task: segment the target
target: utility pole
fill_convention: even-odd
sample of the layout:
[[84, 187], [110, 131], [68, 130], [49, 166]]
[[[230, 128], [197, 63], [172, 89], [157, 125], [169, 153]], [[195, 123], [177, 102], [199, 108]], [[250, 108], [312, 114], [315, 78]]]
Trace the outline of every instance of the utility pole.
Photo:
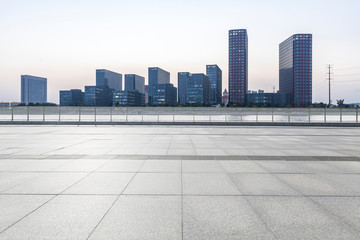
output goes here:
[[328, 104], [330, 108], [331, 105], [331, 82], [332, 78], [331, 77], [333, 73], [332, 71], [333, 67], [334, 66], [330, 64], [328, 65], [327, 66], [328, 74], [329, 90], [329, 102]]

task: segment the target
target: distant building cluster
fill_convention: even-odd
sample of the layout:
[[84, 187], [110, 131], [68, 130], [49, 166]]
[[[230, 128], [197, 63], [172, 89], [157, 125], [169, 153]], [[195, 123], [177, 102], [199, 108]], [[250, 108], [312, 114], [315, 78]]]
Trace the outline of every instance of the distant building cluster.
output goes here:
[[[229, 61], [228, 90], [222, 91], [222, 71], [217, 64], [206, 65], [206, 74], [202, 73], [178, 72], [178, 89], [170, 81], [170, 73], [158, 67], [148, 67], [148, 85], [145, 85], [145, 78], [135, 74], [125, 74], [123, 83], [123, 74], [103, 69], [96, 70], [96, 84], [92, 86], [85, 86], [84, 91], [78, 89], [60, 90], [60, 106], [157, 106], [214, 106], [222, 104], [232, 106], [265, 106], [282, 107], [286, 106], [307, 107], [312, 103], [312, 34], [296, 34], [279, 44], [279, 91], [271, 93], [266, 93], [262, 90], [252, 91], [248, 89], [248, 37], [246, 29], [229, 30]], [[26, 104], [47, 103], [47, 79], [28, 75], [21, 75], [21, 103]]]

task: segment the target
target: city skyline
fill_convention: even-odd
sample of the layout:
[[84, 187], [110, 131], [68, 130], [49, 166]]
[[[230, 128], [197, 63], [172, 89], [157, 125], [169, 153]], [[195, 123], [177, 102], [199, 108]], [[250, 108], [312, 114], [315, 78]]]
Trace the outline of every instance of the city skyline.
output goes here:
[[[172, 83], [177, 87], [177, 72], [206, 72], [205, 65], [216, 64], [223, 70], [223, 91], [228, 85], [228, 47], [227, 32], [231, 29], [245, 28], [248, 32], [249, 42], [249, 67], [248, 88], [252, 90], [263, 89], [267, 92], [272, 92], [273, 86], [279, 90], [278, 55], [278, 47], [283, 40], [296, 33], [308, 32], [313, 34], [313, 102], [327, 102], [328, 95], [325, 71], [325, 65], [329, 63], [334, 64], [335, 78], [333, 85], [332, 100], [344, 98], [346, 102], [360, 102], [359, 62], [360, 50], [359, 44], [360, 34], [353, 30], [359, 27], [359, 19], [356, 10], [360, 3], [356, 1], [328, 1], [315, 1], [309, 6], [310, 1], [295, 2], [275, 1], [270, 4], [264, 1], [225, 1], [221, 2], [208, 1], [204, 13], [197, 15], [198, 11], [204, 7], [204, 0], [186, 4], [155, 1], [151, 4], [143, 1], [125, 2], [116, 3], [112, 1], [101, 3], [79, 1], [75, 4], [65, 0], [61, 3], [52, 3], [35, 1], [30, 4], [25, 2], [21, 4], [5, 3], [0, 12], [1, 23], [0, 28], [4, 34], [0, 42], [4, 47], [0, 59], [1, 80], [0, 101], [20, 101], [20, 75], [26, 74], [46, 77], [48, 81], [48, 101], [59, 103], [59, 89], [76, 89], [82, 86], [92, 85], [95, 79], [93, 69], [108, 69], [123, 74], [134, 73], [141, 76], [147, 76], [147, 67], [158, 66], [170, 72]], [[106, 31], [116, 27], [120, 33], [113, 33], [113, 38], [104, 40], [93, 34], [101, 27]], [[107, 17], [89, 21], [90, 15], [97, 11], [103, 12], [111, 10]], [[134, 19], [127, 11], [138, 9], [138, 19]], [[175, 13], [183, 10], [188, 7], [187, 18]], [[216, 12], [220, 14], [216, 19], [206, 16]], [[111, 15], [121, 8], [120, 16]], [[133, 20], [127, 27], [121, 22]], [[146, 39], [140, 38], [142, 34], [147, 35]], [[161, 11], [162, 17], [156, 16]], [[41, 3], [43, 8], [37, 8]]]

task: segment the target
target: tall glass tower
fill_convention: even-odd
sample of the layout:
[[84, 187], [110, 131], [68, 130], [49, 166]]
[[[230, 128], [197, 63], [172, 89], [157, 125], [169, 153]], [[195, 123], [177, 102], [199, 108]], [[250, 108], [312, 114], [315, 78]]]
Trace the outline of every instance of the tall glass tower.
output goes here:
[[246, 102], [246, 96], [248, 89], [248, 44], [247, 29], [237, 29], [235, 30], [230, 30], [229, 33], [229, 103], [237, 105], [244, 105]]
[[96, 70], [96, 86], [100, 87], [104, 86], [108, 86], [109, 88], [114, 90], [117, 91], [121, 91], [122, 89], [122, 74], [121, 74], [104, 69], [100, 69]]
[[211, 102], [213, 105], [217, 104], [221, 104], [222, 100], [222, 70], [216, 65], [207, 65], [206, 68], [206, 74], [208, 77], [210, 81], [211, 85]]
[[47, 101], [47, 79], [45, 78], [27, 75], [22, 75], [21, 78], [21, 102], [26, 104], [33, 103], [46, 103]]
[[295, 34], [280, 44], [279, 49], [279, 89], [280, 93], [288, 94], [290, 102], [287, 103], [296, 107], [308, 107], [312, 102], [312, 34]]
[[132, 91], [134, 90], [139, 92], [145, 94], [145, 78], [141, 76], [139, 76], [135, 74], [125, 74], [125, 91]]
[[153, 95], [154, 86], [158, 84], [165, 84], [170, 83], [170, 73], [158, 67], [151, 67], [149, 68], [148, 69], [148, 77], [149, 93], [149, 97], [150, 99]]

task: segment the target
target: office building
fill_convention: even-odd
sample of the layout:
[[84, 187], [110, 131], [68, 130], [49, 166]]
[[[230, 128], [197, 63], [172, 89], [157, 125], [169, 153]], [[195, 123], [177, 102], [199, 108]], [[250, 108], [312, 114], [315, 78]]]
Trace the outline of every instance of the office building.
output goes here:
[[206, 68], [206, 74], [208, 77], [210, 81], [211, 85], [211, 104], [215, 105], [220, 104], [221, 104], [222, 100], [222, 70], [216, 65], [207, 65]]
[[247, 29], [237, 29], [235, 30], [230, 30], [229, 33], [229, 103], [231, 104], [243, 106], [246, 102], [246, 96], [248, 89], [248, 44]]
[[135, 90], [126, 90], [124, 91], [117, 91], [113, 92], [113, 106], [145, 106], [145, 94], [143, 93], [141, 93]]
[[84, 101], [84, 105], [87, 106], [111, 106], [112, 102], [113, 90], [111, 89], [107, 86], [85, 86]]
[[189, 72], [179, 72], [178, 75], [178, 103], [181, 105], [185, 105], [186, 103], [186, 84], [189, 79], [191, 75]]
[[21, 102], [27, 104], [32, 103], [36, 104], [37, 103], [47, 103], [47, 79], [45, 78], [27, 75], [22, 75], [21, 78]]
[[198, 74], [191, 74], [191, 75], [186, 83], [186, 103], [191, 105], [193, 104], [206, 105], [211, 103], [211, 86], [209, 78], [204, 74], [200, 73]]
[[149, 93], [148, 95], [149, 90], [149, 86], [147, 85], [146, 84], [144, 90], [145, 88], [145, 104], [147, 105], [149, 102]]
[[271, 107], [285, 107], [287, 103], [288, 99], [288, 95], [277, 92], [278, 93], [267, 93], [262, 90], [255, 91], [249, 90], [247, 96], [247, 106]]
[[166, 83], [164, 84], [157, 84], [153, 86], [152, 91], [152, 105], [164, 105], [175, 106], [177, 103], [177, 88], [172, 85], [174, 84]]
[[[149, 94], [149, 98], [151, 98], [153, 94], [153, 90], [155, 85], [160, 84], [166, 84], [170, 83], [170, 73], [158, 67], [152, 67], [148, 68], [148, 76]], [[152, 102], [151, 100], [150, 102]]]
[[137, 75], [135, 74], [126, 74], [125, 77], [125, 91], [133, 91], [135, 90], [139, 92], [140, 93], [145, 94], [145, 78]]
[[70, 90], [61, 90], [59, 95], [60, 99], [60, 106], [79, 106], [83, 105], [83, 92], [79, 89], [72, 89]]
[[295, 34], [283, 42], [279, 46], [279, 92], [285, 94], [290, 94], [290, 105], [297, 107], [308, 107], [312, 102], [312, 34]]
[[103, 69], [100, 69], [96, 70], [96, 86], [100, 87], [105, 86], [107, 86], [115, 91], [122, 91], [122, 74]]

